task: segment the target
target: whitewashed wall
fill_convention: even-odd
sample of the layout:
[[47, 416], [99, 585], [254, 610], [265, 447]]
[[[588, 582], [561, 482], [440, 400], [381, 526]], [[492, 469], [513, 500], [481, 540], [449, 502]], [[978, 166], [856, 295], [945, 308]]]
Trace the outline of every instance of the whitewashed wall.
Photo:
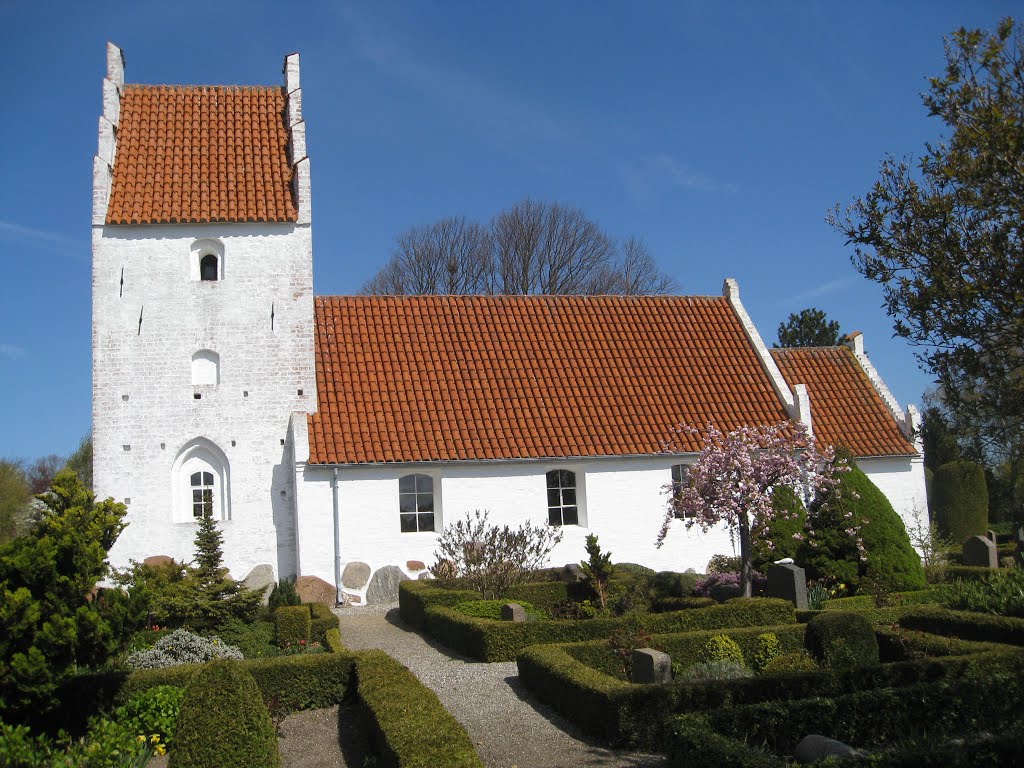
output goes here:
[[[313, 351], [313, 306], [310, 226], [288, 224], [96, 226], [93, 233], [93, 394], [94, 484], [99, 496], [129, 501], [128, 526], [110, 554], [115, 567], [156, 553], [191, 560], [195, 527], [187, 508], [174, 506], [182, 487], [172, 488], [172, 468], [181, 448], [196, 438], [206, 438], [220, 449], [228, 463], [228, 520], [223, 521], [225, 561], [234, 576], [243, 577], [255, 564], [271, 563], [279, 575], [294, 573], [293, 462], [283, 442], [291, 412], [316, 408]], [[215, 239], [223, 253], [221, 281], [199, 281], [195, 242]], [[219, 354], [219, 384], [192, 385], [192, 355], [203, 348]]]
[[926, 526], [928, 522], [927, 499], [923, 457], [892, 457], [862, 458], [857, 460], [858, 466], [886, 496], [903, 521], [908, 532], [916, 526], [915, 513], [919, 515], [922, 523]]

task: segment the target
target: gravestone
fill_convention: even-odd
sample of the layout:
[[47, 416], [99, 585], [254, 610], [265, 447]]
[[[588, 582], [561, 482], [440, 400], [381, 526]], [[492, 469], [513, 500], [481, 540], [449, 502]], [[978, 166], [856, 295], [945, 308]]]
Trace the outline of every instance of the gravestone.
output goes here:
[[792, 564], [784, 564], [782, 565], [772, 565], [768, 570], [765, 594], [769, 597], [779, 598], [792, 601], [798, 610], [804, 610], [808, 607], [805, 569]]
[[631, 682], [639, 684], [659, 684], [671, 682], [672, 677], [671, 666], [671, 657], [666, 653], [650, 648], [633, 649], [632, 656], [632, 665]]
[[264, 605], [268, 604], [270, 593], [275, 582], [275, 576], [273, 566], [269, 564], [262, 564], [254, 567], [244, 579], [244, 584], [246, 588], [252, 591], [262, 591], [262, 601]]
[[501, 618], [503, 621], [520, 622], [526, 622], [527, 618], [525, 610], [520, 604], [512, 603], [508, 603], [501, 606]]
[[816, 762], [830, 756], [842, 758], [847, 757], [863, 756], [863, 752], [844, 743], [821, 735], [812, 734], [805, 737], [798, 743], [794, 751], [794, 758], [797, 764], [807, 764]]
[[995, 531], [991, 530], [987, 530], [986, 537], [993, 542], [997, 544], [997, 535]]
[[572, 583], [582, 581], [585, 577], [578, 563], [569, 563], [564, 566], [560, 574], [560, 581], [567, 583]]
[[411, 579], [397, 565], [390, 565], [375, 570], [366, 592], [366, 605], [390, 604], [398, 601], [398, 584], [402, 581]]
[[964, 566], [998, 568], [998, 556], [995, 542], [985, 537], [976, 535], [969, 538], [964, 542], [962, 550], [962, 561]]

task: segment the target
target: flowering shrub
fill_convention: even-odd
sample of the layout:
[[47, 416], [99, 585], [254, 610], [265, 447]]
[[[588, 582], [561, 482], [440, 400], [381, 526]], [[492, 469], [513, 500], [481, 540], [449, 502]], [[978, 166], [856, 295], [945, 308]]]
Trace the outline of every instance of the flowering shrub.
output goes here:
[[[720, 601], [740, 595], [741, 591], [741, 574], [736, 572], [714, 573], [696, 581], [694, 588], [694, 595], [698, 597], [710, 597]], [[766, 577], [757, 571], [752, 571], [752, 592], [757, 593], [765, 588], [767, 581]]]
[[200, 663], [219, 658], [240, 659], [244, 657], [237, 647], [227, 645], [215, 637], [207, 638], [201, 637], [183, 629], [179, 629], [159, 639], [151, 649], [135, 652], [128, 656], [126, 663], [134, 669], [155, 669], [190, 663]]
[[44, 735], [33, 735], [27, 727], [6, 724], [0, 721], [0, 764], [6, 768], [142, 768], [154, 754], [164, 754], [165, 748], [158, 737], [136, 737], [127, 729], [115, 721], [103, 718], [92, 718], [86, 735], [73, 741], [65, 732], [60, 731], [55, 741]]

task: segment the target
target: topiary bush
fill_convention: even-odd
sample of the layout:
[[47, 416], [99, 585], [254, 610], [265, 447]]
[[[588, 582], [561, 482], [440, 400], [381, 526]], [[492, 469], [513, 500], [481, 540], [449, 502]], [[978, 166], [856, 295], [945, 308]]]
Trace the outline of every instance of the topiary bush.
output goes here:
[[177, 726], [175, 749], [170, 753], [169, 768], [249, 768], [256, 766], [275, 768], [281, 765], [275, 728], [253, 676], [231, 660], [217, 660], [207, 665], [195, 676], [186, 689]]
[[722, 634], [711, 637], [700, 651], [699, 658], [700, 662], [735, 662], [740, 664], [744, 663], [743, 653], [736, 641], [727, 635]]
[[810, 672], [817, 671], [820, 667], [811, 655], [805, 651], [798, 651], [780, 655], [767, 662], [761, 671], [763, 675], [785, 674], [795, 672]]
[[339, 619], [333, 612], [329, 606], [321, 603], [312, 603], [308, 605], [311, 617], [310, 640], [317, 642], [323, 642], [327, 631], [330, 629], [339, 627]]
[[831, 611], [818, 614], [808, 623], [805, 633], [805, 647], [816, 660], [827, 668], [840, 668], [875, 664], [879, 664], [879, 647], [871, 622], [863, 615], [851, 612]]
[[651, 581], [651, 585], [657, 598], [684, 598], [693, 596], [696, 583], [699, 575], [691, 572], [681, 573], [669, 571], [663, 571], [655, 574]]
[[931, 504], [933, 519], [939, 528], [940, 534], [952, 540], [955, 544], [960, 545], [968, 538], [975, 535], [985, 535], [988, 525], [988, 493], [984, 470], [980, 465], [970, 461], [960, 460], [944, 464], [936, 470], [933, 482]]
[[[799, 541], [793, 535], [804, 533], [807, 512], [802, 500], [789, 486], [781, 485], [774, 490], [772, 497], [772, 507], [778, 514], [766, 525], [766, 533], [764, 537], [753, 537], [751, 543], [751, 564], [756, 571], [764, 571], [765, 567], [782, 558], [795, 558], [799, 547]], [[769, 547], [765, 541], [771, 541], [774, 547]]]
[[763, 672], [767, 665], [782, 654], [782, 647], [779, 639], [777, 635], [773, 633], [763, 633], [757, 636], [757, 642], [754, 653], [751, 660], [753, 668], [757, 672]]
[[[456, 605], [455, 609], [469, 616], [497, 620], [502, 620], [502, 606], [510, 602], [509, 600], [474, 600], [461, 602]], [[525, 601], [511, 601], [521, 605], [529, 619], [538, 620], [549, 618], [546, 612]]]
[[304, 644], [309, 642], [312, 625], [312, 619], [308, 607], [303, 605], [296, 606], [283, 606], [274, 612], [276, 631], [276, 644], [282, 648], [292, 645]]
[[[856, 465], [852, 463], [850, 471], [842, 475], [836, 490], [824, 505], [821, 500], [813, 504], [809, 513], [810, 523], [818, 534], [816, 543], [804, 542], [798, 549], [796, 561], [807, 570], [807, 578], [842, 584], [855, 593], [863, 579], [868, 579], [877, 591], [903, 591], [923, 588], [926, 584], [920, 559], [913, 547], [903, 522], [886, 497]], [[855, 541], [848, 531], [852, 524], [859, 525], [865, 553], [862, 560]]]

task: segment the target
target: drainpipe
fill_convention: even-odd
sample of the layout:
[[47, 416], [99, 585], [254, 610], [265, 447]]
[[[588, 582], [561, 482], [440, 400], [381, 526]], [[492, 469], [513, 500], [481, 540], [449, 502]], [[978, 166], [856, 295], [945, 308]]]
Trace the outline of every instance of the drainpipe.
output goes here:
[[336, 589], [336, 605], [341, 603], [341, 554], [340, 541], [339, 508], [338, 470], [335, 466], [333, 470], [332, 489], [333, 511], [334, 551], [334, 578]]

